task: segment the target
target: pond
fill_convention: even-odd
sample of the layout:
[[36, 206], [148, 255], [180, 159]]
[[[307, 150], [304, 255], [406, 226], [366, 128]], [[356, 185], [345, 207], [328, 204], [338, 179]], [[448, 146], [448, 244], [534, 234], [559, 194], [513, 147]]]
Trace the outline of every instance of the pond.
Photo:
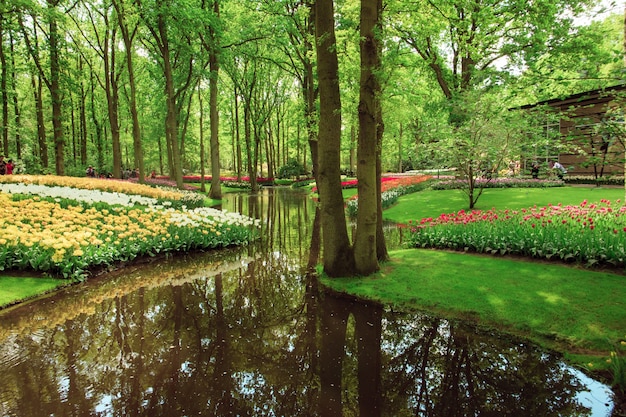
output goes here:
[[246, 247], [212, 252], [185, 254], [133, 265], [0, 313], [0, 416], [475, 416], [610, 416], [612, 406], [609, 389], [563, 364], [557, 357], [530, 344], [470, 325], [345, 297], [321, 293], [312, 267], [316, 262], [315, 207], [307, 193], [273, 187], [253, 196], [242, 194], [227, 195], [222, 208], [264, 219], [261, 241]]

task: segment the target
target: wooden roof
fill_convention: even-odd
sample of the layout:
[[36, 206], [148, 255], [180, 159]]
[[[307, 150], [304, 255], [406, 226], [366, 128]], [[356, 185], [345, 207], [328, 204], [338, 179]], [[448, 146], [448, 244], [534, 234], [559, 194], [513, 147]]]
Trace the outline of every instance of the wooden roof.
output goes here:
[[556, 98], [522, 106], [518, 109], [528, 109], [544, 105], [547, 105], [553, 107], [560, 107], [572, 105], [580, 105], [591, 101], [596, 102], [610, 101], [615, 97], [616, 93], [622, 92], [626, 92], [626, 83], [601, 89], [592, 90], [571, 95], [564, 98]]

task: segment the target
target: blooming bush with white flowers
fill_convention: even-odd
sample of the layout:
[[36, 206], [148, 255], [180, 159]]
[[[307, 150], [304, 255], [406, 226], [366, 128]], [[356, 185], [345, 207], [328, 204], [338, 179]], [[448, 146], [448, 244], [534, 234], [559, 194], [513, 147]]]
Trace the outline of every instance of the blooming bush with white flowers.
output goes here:
[[95, 189], [87, 190], [53, 185], [30, 184], [0, 184], [0, 230], [4, 231], [0, 238], [0, 270], [13, 269], [42, 271], [70, 278], [83, 279], [91, 269], [133, 259], [140, 256], [153, 256], [159, 253], [167, 252], [214, 248], [246, 244], [257, 237], [258, 222], [240, 214], [221, 211], [204, 207], [189, 209], [168, 207], [156, 198]]

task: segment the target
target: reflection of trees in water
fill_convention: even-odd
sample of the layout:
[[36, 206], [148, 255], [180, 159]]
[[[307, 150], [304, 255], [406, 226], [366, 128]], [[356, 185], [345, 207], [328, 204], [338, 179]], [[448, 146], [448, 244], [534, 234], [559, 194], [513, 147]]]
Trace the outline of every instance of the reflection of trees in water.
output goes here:
[[414, 411], [425, 416], [465, 416], [472, 415], [491, 416], [514, 415], [543, 416], [562, 416], [587, 415], [588, 411], [576, 401], [575, 396], [580, 387], [579, 381], [550, 355], [523, 343], [498, 339], [471, 326], [460, 323], [453, 323], [416, 314], [388, 314], [385, 329], [385, 339], [392, 351], [383, 355], [387, 359], [384, 385], [397, 388], [385, 391], [385, 405], [400, 405], [398, 410], [388, 410], [390, 415], [403, 415], [404, 404], [410, 404]]
[[[26, 306], [3, 318], [0, 346], [0, 416], [78, 415], [171, 416], [185, 415], [226, 416], [314, 416], [319, 415], [366, 416], [577, 415], [576, 382], [553, 358], [529, 346], [493, 338], [470, 327], [414, 313], [397, 313], [349, 299], [317, 294], [317, 281], [313, 273], [319, 249], [313, 211], [294, 205], [287, 210], [264, 197], [252, 202], [252, 211], [262, 210], [269, 217], [261, 245], [242, 249], [254, 256], [244, 258], [235, 252], [230, 259], [210, 254], [136, 268], [132, 274], [78, 287], [52, 304]], [[300, 224], [305, 241], [293, 234], [287, 224]], [[239, 260], [241, 268], [215, 268], [216, 261], [228, 266]], [[46, 319], [32, 313], [20, 314], [28, 309], [46, 312]]]

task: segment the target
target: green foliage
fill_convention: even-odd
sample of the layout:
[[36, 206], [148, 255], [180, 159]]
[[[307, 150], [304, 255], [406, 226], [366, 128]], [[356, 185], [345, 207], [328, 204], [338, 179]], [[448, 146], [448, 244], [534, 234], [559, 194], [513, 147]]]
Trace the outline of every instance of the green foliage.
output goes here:
[[[482, 179], [476, 180], [477, 185], [482, 188], [543, 188], [560, 187], [564, 186], [564, 182], [559, 180], [541, 180], [517, 178], [497, 178], [488, 180]], [[434, 190], [461, 190], [467, 187], [467, 181], [463, 180], [434, 180], [431, 185], [430, 188]]]
[[306, 175], [306, 171], [304, 167], [298, 160], [294, 159], [289, 159], [285, 165], [281, 166], [278, 170], [278, 178], [284, 179], [289, 178], [296, 178], [302, 175]]

